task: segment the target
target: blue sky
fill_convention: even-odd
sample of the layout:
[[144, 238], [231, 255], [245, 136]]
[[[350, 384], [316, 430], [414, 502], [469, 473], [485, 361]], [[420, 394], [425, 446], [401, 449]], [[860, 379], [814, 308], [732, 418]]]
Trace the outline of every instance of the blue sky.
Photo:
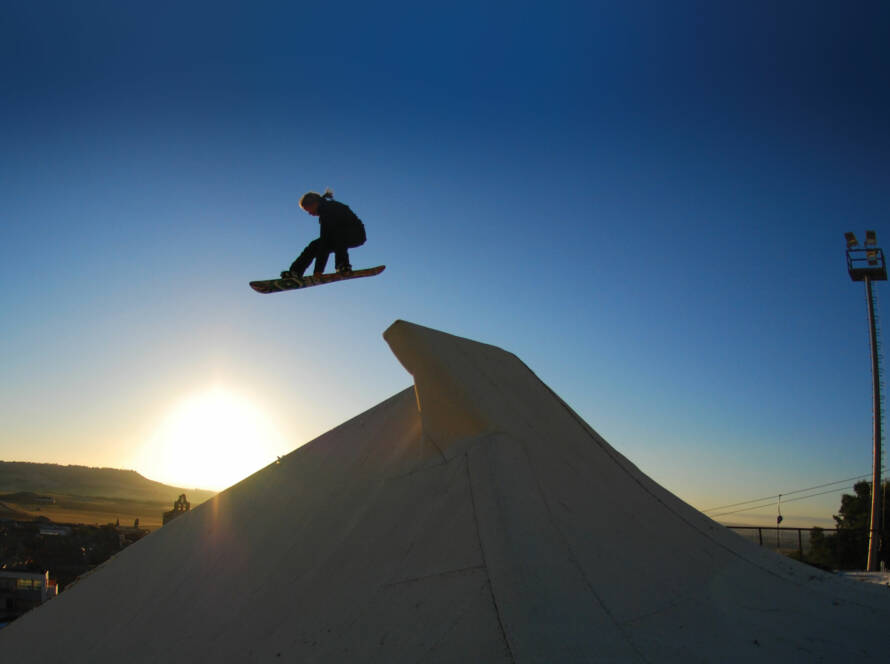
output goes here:
[[[279, 435], [261, 451], [271, 460], [411, 384], [379, 335], [397, 317], [488, 342], [515, 352], [614, 446], [662, 484], [701, 509], [867, 474], [871, 467], [870, 381], [864, 293], [845, 273], [843, 231], [873, 229], [888, 238], [890, 11], [884, 3], [638, 2], [398, 4], [156, 3], [150, 8], [107, 2], [6, 3], [0, 12], [0, 184], [2, 213], [0, 353], [0, 458], [136, 468], [155, 479], [189, 484], [189, 476], [147, 466], [145, 450], [178, 403], [221, 386], [249, 404]], [[318, 225], [296, 205], [303, 191], [329, 187], [364, 219], [370, 241], [352, 254], [355, 267], [385, 263], [388, 271], [373, 279], [269, 297], [253, 294], [246, 281], [276, 275], [313, 238]], [[840, 493], [787, 505], [807, 525], [836, 511]], [[774, 521], [775, 509], [737, 515], [738, 522]], [[888, 319], [880, 284], [880, 313]]]

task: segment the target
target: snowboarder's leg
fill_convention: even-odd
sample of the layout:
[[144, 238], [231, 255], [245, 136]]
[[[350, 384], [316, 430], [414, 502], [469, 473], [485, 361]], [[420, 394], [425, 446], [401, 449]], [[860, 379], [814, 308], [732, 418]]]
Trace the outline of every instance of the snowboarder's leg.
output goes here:
[[[319, 250], [322, 244], [320, 239], [316, 239], [309, 243], [303, 251], [291, 265], [290, 271], [294, 277], [302, 277], [312, 260], [316, 259], [316, 268], [319, 266], [317, 261], [320, 256]], [[324, 256], [325, 263], [327, 259], [327, 252]]]
[[348, 248], [342, 245], [335, 249], [335, 264], [338, 272], [347, 272], [351, 271], [351, 266], [349, 260]]
[[323, 274], [328, 260], [331, 249], [328, 245], [319, 239], [315, 241], [318, 243], [316, 250], [314, 273], [316, 275]]

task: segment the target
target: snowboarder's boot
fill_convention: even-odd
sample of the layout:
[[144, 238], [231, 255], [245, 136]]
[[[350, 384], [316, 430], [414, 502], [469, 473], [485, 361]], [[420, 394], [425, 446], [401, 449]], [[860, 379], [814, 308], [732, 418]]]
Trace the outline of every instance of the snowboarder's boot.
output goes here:
[[302, 280], [302, 275], [299, 275], [291, 270], [281, 271], [281, 279], [290, 279], [299, 282]]

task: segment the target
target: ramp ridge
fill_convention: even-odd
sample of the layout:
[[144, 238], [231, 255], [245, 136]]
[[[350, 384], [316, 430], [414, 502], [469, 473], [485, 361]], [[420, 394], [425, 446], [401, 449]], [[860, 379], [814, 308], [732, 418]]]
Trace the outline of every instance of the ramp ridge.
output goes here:
[[482, 556], [487, 579], [492, 604], [494, 608], [501, 637], [512, 662], [515, 664], [516, 659], [513, 653], [513, 648], [504, 626], [501, 608], [498, 603], [489, 571], [488, 564], [488, 557], [483, 539], [481, 534], [477, 509], [477, 504], [470, 467], [469, 454], [465, 452], [464, 457], [464, 462], [466, 470], [468, 486], [472, 508], [477, 540]]

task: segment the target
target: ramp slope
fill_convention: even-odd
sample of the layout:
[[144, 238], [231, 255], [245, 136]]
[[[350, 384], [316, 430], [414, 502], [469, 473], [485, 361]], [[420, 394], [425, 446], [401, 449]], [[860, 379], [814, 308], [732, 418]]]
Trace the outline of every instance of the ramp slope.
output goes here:
[[0, 649], [20, 662], [193, 661], [558, 662], [610, 661], [673, 662], [886, 660], [882, 628], [890, 617], [890, 596], [885, 589], [838, 579], [755, 547], [697, 512], [648, 478], [603, 440], [516, 357], [497, 348], [397, 320], [383, 335], [416, 384], [250, 477], [128, 549], [56, 599], [0, 632]]

